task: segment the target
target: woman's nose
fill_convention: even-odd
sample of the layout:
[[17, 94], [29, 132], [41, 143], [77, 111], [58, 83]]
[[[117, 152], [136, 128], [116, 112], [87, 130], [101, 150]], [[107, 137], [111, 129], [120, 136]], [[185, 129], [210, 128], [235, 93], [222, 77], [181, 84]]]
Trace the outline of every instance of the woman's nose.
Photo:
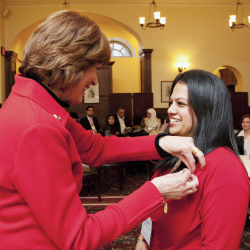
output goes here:
[[93, 80], [91, 85], [94, 86], [96, 86], [98, 83], [98, 79], [96, 74]]
[[177, 112], [176, 108], [173, 102], [172, 104], [168, 109], [168, 114], [172, 114]]

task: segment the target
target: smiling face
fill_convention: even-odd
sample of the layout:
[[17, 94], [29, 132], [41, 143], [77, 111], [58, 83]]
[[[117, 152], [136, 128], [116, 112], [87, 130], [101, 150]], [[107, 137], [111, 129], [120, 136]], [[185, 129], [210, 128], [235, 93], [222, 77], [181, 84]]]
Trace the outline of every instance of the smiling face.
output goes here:
[[242, 127], [244, 131], [249, 130], [250, 128], [250, 118], [249, 117], [245, 117], [242, 121]]
[[83, 69], [83, 74], [80, 80], [76, 85], [68, 87], [67, 89], [63, 90], [52, 90], [57, 96], [60, 99], [70, 104], [80, 104], [82, 101], [84, 95], [88, 88], [92, 85], [92, 86], [96, 86], [98, 81], [97, 78], [97, 70], [99, 70], [102, 66], [102, 65], [98, 63], [84, 70]]
[[197, 119], [193, 111], [193, 120], [192, 117], [191, 110], [189, 104], [188, 88], [187, 84], [186, 84], [182, 82], [178, 82], [175, 86], [173, 90], [173, 92], [170, 98], [170, 105], [171, 105], [168, 110], [168, 114], [170, 119], [170, 129], [169, 131], [171, 135], [182, 136], [192, 136], [194, 131], [197, 124]]

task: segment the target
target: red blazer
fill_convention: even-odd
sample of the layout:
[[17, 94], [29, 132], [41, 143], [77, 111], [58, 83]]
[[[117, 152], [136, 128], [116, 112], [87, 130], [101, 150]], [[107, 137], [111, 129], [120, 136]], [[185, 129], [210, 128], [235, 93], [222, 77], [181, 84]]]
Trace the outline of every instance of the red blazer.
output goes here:
[[161, 202], [163, 198], [152, 183], [148, 182], [135, 192], [116, 205], [108, 206], [104, 211], [94, 214], [87, 215], [81, 203], [78, 193], [80, 192], [83, 172], [82, 163], [96, 167], [104, 163], [120, 161], [156, 159], [160, 159], [154, 145], [154, 136], [131, 138], [103, 137], [99, 135], [93, 135], [91, 131], [87, 131], [70, 117], [68, 113], [57, 103], [43, 87], [33, 80], [17, 75], [15, 84], [9, 97], [4, 104], [0, 111], [0, 240], [0, 249], [8, 250], [15, 249], [22, 250], [47, 249], [97, 249], [131, 230], [148, 217], [157, 207], [162, 206]]

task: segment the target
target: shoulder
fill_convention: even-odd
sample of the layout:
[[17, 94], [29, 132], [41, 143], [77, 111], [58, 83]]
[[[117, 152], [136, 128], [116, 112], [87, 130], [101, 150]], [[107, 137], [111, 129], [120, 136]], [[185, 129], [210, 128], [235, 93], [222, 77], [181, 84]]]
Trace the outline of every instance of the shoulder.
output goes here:
[[197, 176], [200, 176], [202, 178], [206, 178], [208, 182], [218, 183], [228, 185], [228, 184], [232, 185], [243, 182], [248, 183], [248, 175], [245, 167], [240, 159], [229, 149], [221, 147], [216, 149], [210, 153], [205, 156], [206, 162], [206, 168], [202, 171], [198, 170]]
[[81, 117], [80, 122], [84, 122], [87, 121], [87, 117], [86, 116], [82, 118]]
[[236, 137], [244, 137], [244, 130], [242, 130], [234, 135], [236, 135]]
[[223, 166], [225, 165], [230, 167], [231, 166], [235, 165], [234, 164], [238, 165], [242, 165], [241, 161], [240, 160], [234, 153], [231, 149], [223, 148], [225, 147], [221, 147], [214, 150], [205, 156], [206, 162], [206, 163], [210, 165], [210, 164], [214, 166], [219, 166], [217, 165]]

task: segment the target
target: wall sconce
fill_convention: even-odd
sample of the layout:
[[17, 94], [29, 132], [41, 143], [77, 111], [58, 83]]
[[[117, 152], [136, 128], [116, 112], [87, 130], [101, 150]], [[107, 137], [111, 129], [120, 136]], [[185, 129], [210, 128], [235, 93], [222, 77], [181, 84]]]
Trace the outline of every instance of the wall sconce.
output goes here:
[[187, 63], [185, 62], [181, 63], [177, 63], [178, 70], [181, 74], [182, 71], [187, 69]]

